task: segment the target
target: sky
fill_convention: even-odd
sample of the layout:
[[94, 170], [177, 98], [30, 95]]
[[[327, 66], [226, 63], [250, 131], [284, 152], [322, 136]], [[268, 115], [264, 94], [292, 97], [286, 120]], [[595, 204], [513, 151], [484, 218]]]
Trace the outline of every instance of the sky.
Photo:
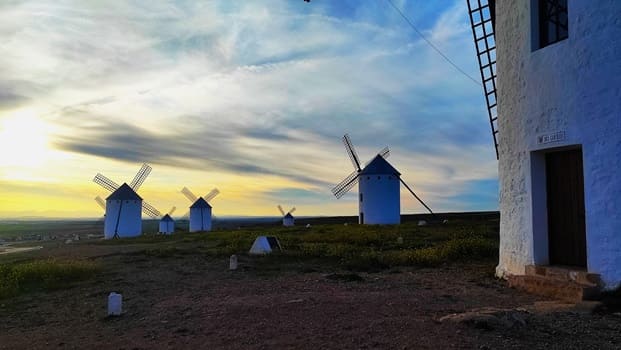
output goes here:
[[[104, 212], [93, 199], [110, 193], [91, 180], [99, 172], [118, 183], [130, 182], [144, 161], [154, 168], [137, 193], [163, 213], [176, 206], [180, 215], [190, 203], [179, 191], [185, 186], [198, 196], [218, 187], [221, 193], [211, 202], [215, 215], [278, 216], [278, 203], [287, 209], [296, 206], [298, 215], [357, 215], [356, 187], [339, 200], [329, 190], [354, 170], [340, 138], [348, 132], [363, 163], [387, 145], [392, 150], [388, 161], [402, 173], [402, 178], [435, 211], [497, 210], [497, 166], [481, 87], [448, 63], [417, 34], [386, 0], [301, 0], [109, 1], [8, 0], [0, 2], [0, 191], [0, 218], [31, 216], [67, 218], [100, 217]], [[471, 77], [479, 78], [465, 0], [392, 0], [422, 34]], [[402, 187], [401, 214], [426, 212], [424, 208]]]

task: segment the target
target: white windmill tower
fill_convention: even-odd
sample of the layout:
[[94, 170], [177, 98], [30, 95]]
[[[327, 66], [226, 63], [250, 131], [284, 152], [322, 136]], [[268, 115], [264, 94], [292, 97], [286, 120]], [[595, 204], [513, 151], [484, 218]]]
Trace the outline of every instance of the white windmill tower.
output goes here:
[[212, 226], [212, 208], [209, 202], [221, 192], [216, 188], [212, 189], [208, 194], [203, 197], [198, 197], [191, 192], [186, 186], [181, 191], [192, 203], [189, 212], [189, 232], [210, 231]]
[[283, 220], [283, 226], [294, 226], [295, 222], [294, 224], [295, 219], [292, 214], [296, 209], [295, 207], [291, 208], [287, 213], [285, 213], [281, 205], [276, 206], [279, 210], [283, 217], [282, 222]]
[[384, 159], [389, 156], [389, 148], [385, 148], [373, 158], [364, 168], [360, 168], [360, 162], [349, 136], [345, 133], [343, 140], [345, 147], [354, 167], [354, 171], [332, 189], [333, 194], [339, 199], [345, 194], [357, 183], [359, 184], [359, 224], [400, 224], [400, 183], [402, 183], [419, 202], [433, 214], [431, 210], [410, 188], [401, 178], [400, 173]]
[[159, 230], [158, 232], [162, 234], [170, 234], [174, 233], [175, 229], [175, 222], [173, 218], [172, 217], [173, 214], [176, 209], [176, 207], [172, 207], [170, 211], [161, 218], [159, 224]]
[[621, 28], [617, 20], [621, 15], [621, 1], [536, 0], [520, 1], [469, 0], [468, 4], [474, 39], [488, 111], [497, 148], [500, 197], [500, 245], [497, 275], [525, 282], [541, 275], [532, 271], [547, 271], [552, 266], [570, 276], [579, 276], [584, 273], [600, 275], [604, 289], [613, 289], [621, 285], [621, 237], [618, 233], [621, 226], [621, 181], [616, 180], [621, 166], [621, 54]]
[[141, 168], [132, 181], [130, 185], [124, 183], [120, 186], [116, 183], [98, 172], [93, 181], [113, 193], [106, 200], [105, 207], [106, 213], [104, 223], [104, 238], [107, 239], [119, 237], [133, 237], [142, 234], [142, 225], [141, 212], [143, 211], [152, 218], [156, 218], [162, 216], [160, 212], [152, 206], [142, 200], [142, 199], [136, 192], [150, 173], [152, 168], [148, 164], [143, 164]]

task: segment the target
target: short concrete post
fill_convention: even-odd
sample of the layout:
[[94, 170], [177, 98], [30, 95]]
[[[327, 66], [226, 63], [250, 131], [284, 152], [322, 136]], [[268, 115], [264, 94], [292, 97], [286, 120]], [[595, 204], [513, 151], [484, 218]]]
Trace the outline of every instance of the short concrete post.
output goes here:
[[111, 316], [120, 316], [122, 311], [122, 295], [114, 292], [111, 292], [108, 297], [108, 315]]
[[236, 270], [238, 266], [238, 259], [236, 255], [231, 255], [229, 263], [229, 269], [232, 270]]

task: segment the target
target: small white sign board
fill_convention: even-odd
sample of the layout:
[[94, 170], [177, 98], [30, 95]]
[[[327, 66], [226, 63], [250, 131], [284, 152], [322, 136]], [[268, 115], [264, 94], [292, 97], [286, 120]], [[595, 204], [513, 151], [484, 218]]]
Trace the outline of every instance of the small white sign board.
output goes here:
[[540, 144], [544, 144], [558, 142], [565, 140], [565, 131], [558, 131], [554, 132], [540, 135], [537, 136], [537, 144], [542, 145]]

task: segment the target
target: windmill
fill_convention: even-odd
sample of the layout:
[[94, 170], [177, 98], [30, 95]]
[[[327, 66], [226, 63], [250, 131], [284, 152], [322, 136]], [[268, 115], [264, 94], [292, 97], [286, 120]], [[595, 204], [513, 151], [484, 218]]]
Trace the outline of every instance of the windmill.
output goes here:
[[144, 182], [152, 169], [149, 165], [144, 163], [130, 184], [124, 183], [120, 186], [116, 183], [100, 173], [95, 176], [93, 181], [113, 193], [105, 201], [106, 214], [104, 224], [104, 237], [107, 239], [117, 237], [131, 237], [140, 235], [142, 231], [141, 211], [153, 218], [161, 217], [161, 213], [155, 208], [144, 201], [136, 192]]
[[331, 190], [338, 199], [346, 194], [357, 182], [359, 186], [359, 224], [400, 224], [400, 182], [404, 185], [413, 196], [432, 214], [432, 210], [426, 205], [400, 177], [400, 173], [385, 160], [390, 154], [387, 147], [382, 150], [361, 169], [360, 161], [349, 136], [345, 134], [342, 140], [355, 170]]
[[189, 232], [207, 231], [211, 231], [212, 221], [212, 207], [208, 202], [215, 198], [220, 192], [217, 188], [212, 189], [208, 194], [203, 197], [198, 197], [191, 192], [186, 186], [180, 191], [192, 203], [189, 212]]
[[[618, 94], [621, 57], [610, 52], [621, 52], [619, 37], [619, 24], [609, 19], [621, 14], [621, 1], [578, 1], [556, 0], [520, 1], [467, 0], [472, 31], [488, 115], [499, 138], [497, 153], [498, 162], [500, 226], [499, 262], [496, 271], [497, 276], [506, 277], [517, 286], [547, 285], [542, 279], [550, 276], [548, 266], [554, 266], [554, 276], [573, 276], [554, 279], [554, 291], [547, 289], [548, 295], [557, 296], [555, 291], [592, 287], [577, 285], [575, 275], [586, 274], [600, 287], [611, 290], [621, 284], [621, 269], [618, 263], [621, 247], [618, 231], [621, 221], [618, 210], [621, 205], [621, 182], [607, 180], [618, 178], [618, 164], [621, 141], [621, 107]], [[532, 288], [543, 293], [544, 288]], [[570, 282], [565, 287], [559, 282]], [[496, 117], [496, 104], [500, 115]]]
[[291, 208], [288, 212], [285, 213], [281, 205], [278, 205], [277, 207], [282, 215], [283, 217], [283, 226], [294, 226], [294, 222], [295, 218], [291, 215], [296, 209], [295, 207]]
[[173, 218], [172, 220], [172, 216], [176, 209], [177, 208], [173, 206], [169, 212], [162, 217], [159, 223], [159, 233], [166, 234], [170, 234], [174, 233], [175, 227], [175, 222]]

